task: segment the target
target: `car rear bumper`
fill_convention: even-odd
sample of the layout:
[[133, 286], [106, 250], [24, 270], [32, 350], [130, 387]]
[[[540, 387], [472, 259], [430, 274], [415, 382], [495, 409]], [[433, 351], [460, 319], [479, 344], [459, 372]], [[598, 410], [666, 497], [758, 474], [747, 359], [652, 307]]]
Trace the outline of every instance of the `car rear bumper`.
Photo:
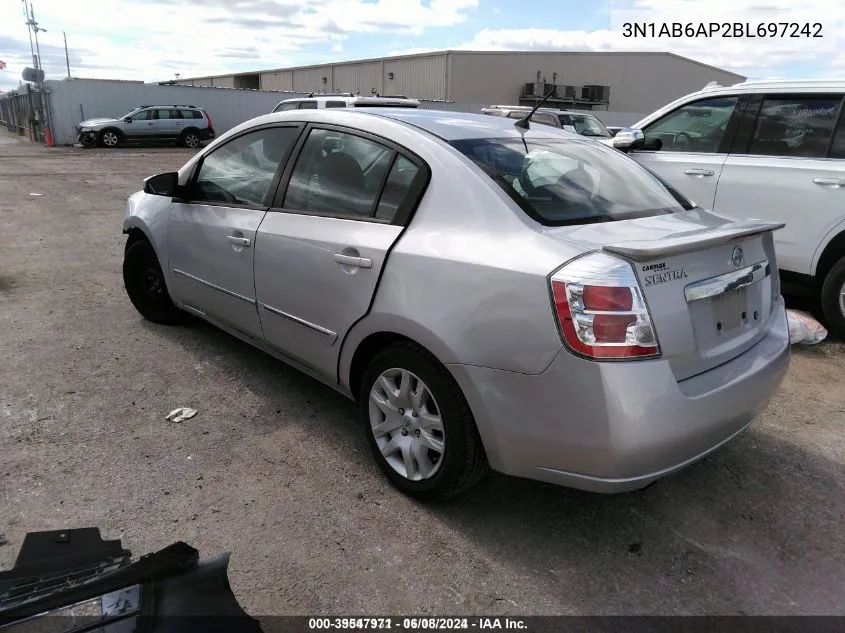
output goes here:
[[207, 128], [199, 131], [199, 136], [201, 140], [205, 141], [213, 139], [216, 137], [216, 133], [213, 128]]
[[578, 358], [563, 349], [542, 374], [530, 375], [465, 365], [449, 366], [466, 396], [475, 418], [492, 467], [500, 472], [596, 492], [611, 493], [639, 489], [668, 474], [697, 461], [743, 431], [770, 400], [784, 378], [790, 362], [789, 332], [782, 301], [771, 317], [767, 335], [750, 350], [718, 367], [678, 383], [666, 361], [594, 362]]

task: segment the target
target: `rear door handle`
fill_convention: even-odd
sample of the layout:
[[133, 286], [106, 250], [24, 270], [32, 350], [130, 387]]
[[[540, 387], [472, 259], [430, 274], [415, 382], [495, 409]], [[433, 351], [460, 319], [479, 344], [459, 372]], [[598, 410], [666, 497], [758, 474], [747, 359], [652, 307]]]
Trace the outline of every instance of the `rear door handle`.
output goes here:
[[698, 176], [702, 177], [705, 176], [714, 176], [714, 171], [707, 169], [686, 169], [682, 172], [687, 175]]
[[813, 183], [820, 185], [825, 185], [835, 187], [840, 187], [845, 185], [845, 180], [841, 179], [833, 178], [814, 178]]
[[228, 242], [234, 245], [245, 247], [251, 247], [251, 239], [237, 236], [229, 235], [227, 237]]
[[347, 255], [340, 253], [334, 253], [334, 261], [340, 264], [348, 266], [353, 266], [361, 268], [372, 268], [372, 260], [368, 258]]

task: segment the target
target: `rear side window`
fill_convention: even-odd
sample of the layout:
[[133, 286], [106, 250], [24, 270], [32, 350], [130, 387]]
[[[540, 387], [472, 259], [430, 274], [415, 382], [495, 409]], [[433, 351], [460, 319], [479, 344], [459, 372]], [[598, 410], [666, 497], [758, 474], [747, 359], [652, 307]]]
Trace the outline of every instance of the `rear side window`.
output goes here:
[[389, 174], [382, 194], [377, 207], [375, 218], [391, 221], [402, 204], [406, 202], [412, 191], [412, 184], [420, 172], [419, 168], [404, 156], [398, 156]]
[[835, 158], [845, 158], [845, 115], [841, 115], [838, 127], [834, 136], [830, 151], [830, 157]]
[[378, 197], [393, 155], [393, 150], [373, 141], [347, 133], [314, 128], [309, 134], [292, 172], [283, 203], [285, 209], [355, 218], [372, 217]]
[[299, 109], [317, 109], [318, 107], [317, 102], [315, 101], [301, 101], [299, 104]]
[[202, 118], [202, 114], [196, 110], [192, 110], [184, 109], [180, 111], [181, 115], [183, 119], [198, 119]]
[[324, 104], [326, 108], [336, 108], [338, 107], [343, 108], [347, 105], [345, 101], [328, 101]]
[[508, 194], [525, 213], [542, 224], [553, 226], [613, 221], [679, 212], [685, 208], [657, 178], [620, 152], [587, 140], [566, 140], [548, 139], [525, 141], [509, 139], [469, 139], [453, 141], [452, 145], [476, 164], [500, 187]]
[[770, 96], [763, 100], [747, 152], [749, 154], [794, 157], [825, 157], [837, 120], [842, 100], [841, 96], [798, 97], [792, 96]]

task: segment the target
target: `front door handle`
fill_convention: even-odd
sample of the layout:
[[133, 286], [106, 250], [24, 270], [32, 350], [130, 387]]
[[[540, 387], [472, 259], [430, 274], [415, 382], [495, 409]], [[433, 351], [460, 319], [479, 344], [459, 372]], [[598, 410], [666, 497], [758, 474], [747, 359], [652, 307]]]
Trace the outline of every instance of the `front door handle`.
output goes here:
[[348, 255], [340, 253], [334, 253], [334, 261], [342, 265], [351, 266], [362, 268], [372, 268], [372, 260], [368, 258]]
[[229, 235], [228, 234], [227, 239], [229, 243], [243, 247], [251, 247], [251, 239], [237, 236]]
[[714, 171], [707, 169], [686, 169], [682, 172], [687, 175], [702, 177], [707, 176], [714, 176]]
[[841, 179], [833, 178], [814, 178], [813, 183], [821, 185], [831, 186], [837, 188], [845, 185], [845, 180]]

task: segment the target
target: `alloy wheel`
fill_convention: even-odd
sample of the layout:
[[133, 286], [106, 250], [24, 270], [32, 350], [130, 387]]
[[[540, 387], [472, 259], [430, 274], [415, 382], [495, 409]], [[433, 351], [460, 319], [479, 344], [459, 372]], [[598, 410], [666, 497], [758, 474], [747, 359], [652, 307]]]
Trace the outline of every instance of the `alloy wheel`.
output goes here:
[[116, 133], [112, 132], [106, 132], [103, 136], [103, 144], [109, 147], [113, 147], [117, 146], [119, 142], [119, 138]]
[[412, 481], [421, 481], [433, 477], [438, 471], [443, 461], [445, 446], [445, 435], [440, 410], [428, 386], [416, 375], [406, 369], [392, 368], [382, 372], [371, 389], [369, 399], [369, 414], [371, 429], [376, 443], [386, 462], [401, 476]]

